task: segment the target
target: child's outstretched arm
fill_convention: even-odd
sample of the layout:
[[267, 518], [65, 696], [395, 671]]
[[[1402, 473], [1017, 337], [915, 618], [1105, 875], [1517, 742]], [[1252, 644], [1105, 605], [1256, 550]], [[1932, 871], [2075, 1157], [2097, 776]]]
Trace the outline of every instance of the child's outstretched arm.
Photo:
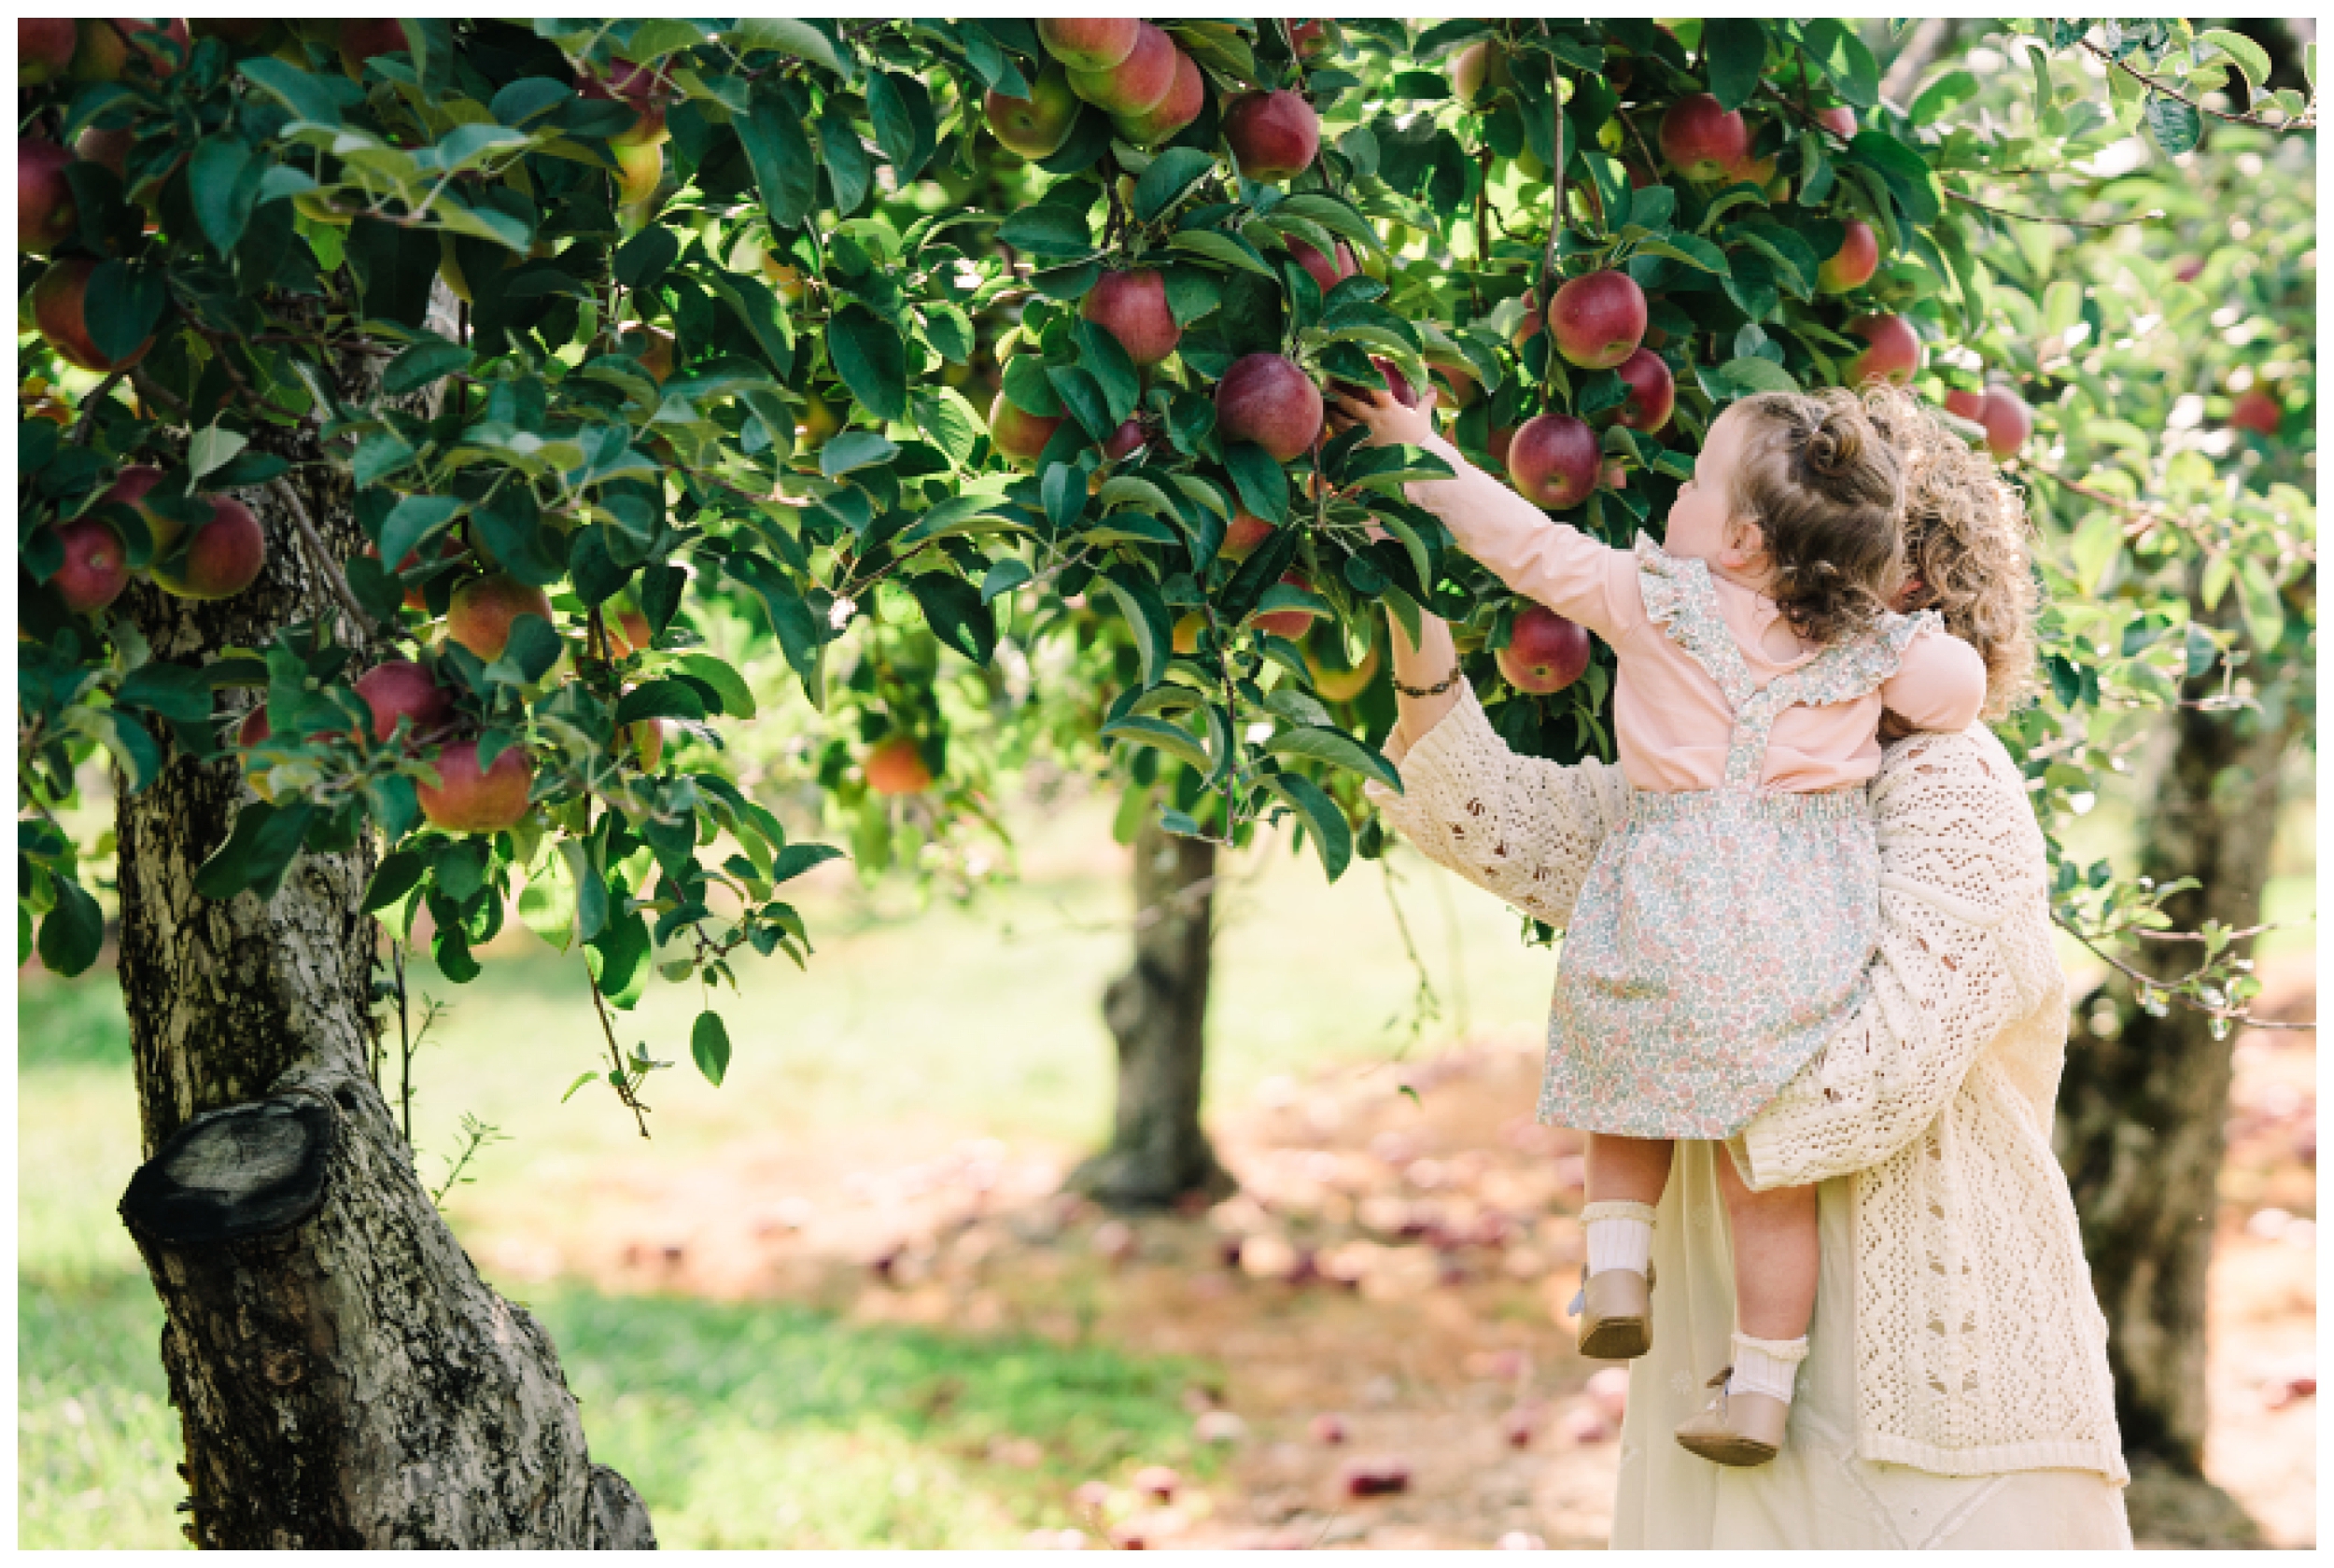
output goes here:
[[1333, 407], [1370, 430], [1371, 445], [1411, 444], [1433, 453], [1453, 467], [1452, 479], [1412, 483], [1405, 488], [1409, 500], [1440, 517], [1461, 547], [1515, 592], [1564, 615], [1613, 644], [1643, 619], [1633, 557], [1554, 521], [1498, 480], [1473, 466], [1433, 428], [1434, 393], [1428, 387], [1416, 407], [1404, 406], [1385, 391], [1373, 391], [1367, 399], [1331, 393]]
[[1907, 646], [1897, 671], [1879, 689], [1886, 710], [1899, 717], [1909, 730], [1950, 734], [1964, 731], [1979, 717], [1987, 693], [1987, 669], [1982, 656], [1969, 644], [1939, 631], [1926, 631], [1916, 637]]

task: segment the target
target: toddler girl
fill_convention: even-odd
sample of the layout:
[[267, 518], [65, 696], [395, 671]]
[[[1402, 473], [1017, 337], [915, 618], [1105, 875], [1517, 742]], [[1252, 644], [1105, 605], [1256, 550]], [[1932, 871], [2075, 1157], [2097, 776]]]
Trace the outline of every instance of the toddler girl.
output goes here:
[[[1888, 611], [1905, 576], [1899, 527], [1904, 483], [1897, 455], [1852, 394], [1762, 394], [1731, 404], [1714, 424], [1668, 517], [1666, 543], [1614, 550], [1565, 526], [1472, 466], [1433, 430], [1431, 398], [1407, 409], [1383, 394], [1338, 401], [1380, 443], [1409, 442], [1444, 457], [1455, 478], [1410, 485], [1410, 496], [1513, 590], [1582, 624], [1614, 648], [1619, 666], [1614, 709], [1620, 766], [1633, 788], [1629, 822], [1605, 839], [1580, 894], [1561, 957], [1540, 1118], [1589, 1131], [1580, 1350], [1600, 1359], [1641, 1356], [1651, 1345], [1651, 1227], [1676, 1138], [1722, 1139], [1738, 1130], [1812, 1055], [1858, 996], [1878, 929], [1877, 850], [1863, 787], [1877, 771], [1883, 709], [1915, 729], [1958, 731], [1975, 721], [1985, 696], [1984, 661], [1926, 611], [1908, 617]], [[1817, 1214], [1813, 1188], [1749, 1192], [1729, 1159], [1720, 1161], [1737, 1275], [1735, 1356], [1709, 1407], [1677, 1429], [1682, 1446], [1723, 1464], [1762, 1464], [1779, 1449], [1815, 1296]]]

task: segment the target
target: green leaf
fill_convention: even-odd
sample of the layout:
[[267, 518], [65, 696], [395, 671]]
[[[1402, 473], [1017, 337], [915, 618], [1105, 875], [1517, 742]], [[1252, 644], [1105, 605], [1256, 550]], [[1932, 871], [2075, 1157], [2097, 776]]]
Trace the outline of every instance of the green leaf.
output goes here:
[[1741, 356], [1729, 360], [1722, 369], [1722, 374], [1748, 392], [1797, 392], [1803, 389], [1786, 370], [1767, 359], [1755, 356]]
[[742, 19], [728, 37], [739, 50], [770, 49], [808, 61], [849, 79], [850, 71], [826, 36], [806, 21], [791, 18], [763, 16]]
[[1256, 516], [1277, 526], [1287, 520], [1287, 480], [1285, 468], [1255, 442], [1228, 442], [1223, 449], [1225, 466], [1230, 474], [1243, 505]]
[[150, 338], [167, 304], [168, 296], [162, 270], [152, 267], [133, 268], [120, 260], [101, 261], [90, 277], [83, 310], [91, 343], [105, 359], [117, 362], [128, 357]]
[[1084, 214], [1061, 205], [1043, 203], [1019, 209], [1005, 219], [997, 231], [998, 241], [1030, 256], [1051, 259], [1078, 258], [1092, 255], [1096, 248]]
[[672, 231], [660, 225], [649, 225], [618, 248], [612, 259], [612, 271], [618, 284], [636, 292], [652, 290], [680, 256], [681, 241]]
[[826, 477], [834, 480], [858, 470], [889, 463], [899, 455], [899, 447], [885, 436], [870, 430], [849, 430], [837, 435], [820, 451], [820, 470]]
[[842, 851], [834, 846], [814, 843], [786, 844], [774, 857], [768, 880], [774, 886], [782, 884], [825, 862], [842, 857]]
[[40, 923], [35, 951], [51, 973], [69, 977], [84, 973], [103, 950], [104, 918], [95, 900], [74, 880], [58, 875], [53, 880], [57, 902]]
[[698, 1015], [693, 1026], [691, 1039], [692, 1057], [700, 1071], [710, 1084], [718, 1087], [723, 1082], [731, 1057], [731, 1044], [724, 1021], [717, 1013], [708, 1009]]
[[440, 496], [408, 496], [399, 500], [384, 522], [379, 540], [384, 563], [398, 563], [461, 514], [465, 506], [457, 497]]
[[1192, 231], [1176, 233], [1169, 241], [1170, 247], [1237, 268], [1277, 282], [1278, 275], [1255, 249], [1244, 241], [1212, 231]]
[[536, 936], [564, 954], [574, 941], [577, 908], [573, 883], [566, 872], [566, 859], [555, 854], [547, 857], [540, 867], [529, 870], [517, 902], [520, 919]]
[[1809, 21], [1804, 31], [1804, 40], [1810, 55], [1830, 78], [1843, 99], [1857, 108], [1872, 108], [1879, 103], [1879, 75], [1877, 61], [1848, 21], [1827, 17]]
[[1008, 401], [1024, 413], [1042, 418], [1060, 418], [1065, 411], [1047, 375], [1044, 362], [1033, 354], [1019, 354], [1007, 360], [1003, 373], [1003, 387]]
[[1968, 71], [1958, 67], [1942, 73], [1918, 94], [1909, 109], [1909, 118], [1916, 125], [1934, 123], [1955, 105], [1975, 96], [1978, 91], [1977, 79]]
[[2087, 596], [2097, 593], [2122, 550], [2124, 539], [2120, 518], [2109, 511], [2093, 511], [2069, 543], [2076, 578]]
[[391, 397], [408, 396], [448, 375], [467, 369], [476, 358], [472, 350], [466, 346], [429, 335], [399, 353], [383, 371], [382, 390]]
[[2264, 655], [2275, 650], [2284, 634], [2285, 616], [2280, 594], [2267, 564], [2257, 555], [2248, 554], [2239, 562], [2236, 578], [2241, 610], [2252, 639]]
[[1147, 745], [1175, 757], [1203, 774], [1211, 773], [1215, 765], [1199, 740], [1185, 729], [1165, 720], [1134, 714], [1103, 725], [1098, 734], [1105, 742]]
[[1702, 51], [1712, 93], [1724, 110], [1739, 109], [1754, 94], [1763, 71], [1767, 41], [1764, 24], [1746, 16], [1708, 19], [1704, 28]]
[[187, 461], [191, 480], [199, 481], [222, 468], [248, 444], [248, 438], [238, 432], [228, 430], [215, 424], [196, 432], [189, 441]]
[[726, 662], [710, 653], [692, 652], [682, 655], [676, 662], [680, 669], [714, 689], [721, 701], [721, 711], [725, 717], [750, 719], [756, 715], [756, 705], [751, 690], [740, 674]]
[[232, 252], [243, 235], [256, 203], [267, 161], [254, 157], [252, 148], [239, 137], [215, 136], [202, 142], [188, 164], [189, 192], [204, 236], [222, 257]]
[[1923, 227], [1936, 222], [1943, 206], [1943, 190], [1933, 169], [1919, 152], [1883, 131], [1868, 130], [1858, 132], [1845, 151], [1848, 158], [1876, 171], [1912, 222]]
[[897, 329], [855, 301], [843, 307], [830, 323], [827, 345], [829, 356], [838, 375], [864, 406], [886, 421], [901, 419], [907, 412], [906, 351]]
[[327, 126], [336, 125], [342, 118], [342, 91], [347, 85], [318, 77], [271, 56], [254, 56], [238, 61], [236, 70], [246, 79], [285, 105], [298, 119]]
[[2229, 56], [2254, 91], [2258, 91], [2271, 74], [2271, 63], [2268, 53], [2257, 43], [2243, 35], [2223, 28], [2209, 28], [2199, 34], [2199, 42], [2212, 44]]
[[371, 914], [399, 903], [417, 886], [429, 868], [428, 862], [419, 851], [401, 848], [383, 859], [370, 881], [360, 907], [363, 913]]
[[1173, 654], [1173, 618], [1152, 581], [1137, 567], [1123, 561], [1111, 564], [1101, 579], [1110, 590], [1135, 636], [1141, 665], [1142, 684], [1146, 688], [1156, 685], [1163, 676]]
[[620, 728], [653, 717], [698, 721], [706, 717], [702, 699], [689, 683], [672, 679], [651, 679], [625, 693], [617, 703], [613, 721]]
[[873, 181], [873, 163], [848, 116], [831, 103], [819, 118], [819, 142], [834, 191], [837, 210], [845, 214], [855, 212], [864, 202]]
[[1303, 726], [1280, 728], [1265, 742], [1265, 751], [1276, 757], [1297, 756], [1322, 762], [1377, 780], [1399, 794], [1403, 786], [1398, 770], [1378, 751], [1334, 729]]
[[816, 166], [808, 134], [795, 106], [773, 87], [757, 86], [751, 113], [736, 125], [771, 220], [784, 227], [798, 227], [813, 207], [816, 192]]
[[1296, 774], [1279, 773], [1265, 776], [1261, 782], [1293, 809], [1314, 841], [1329, 880], [1334, 884], [1350, 863], [1352, 852], [1352, 832], [1338, 805], [1316, 784]]
[[984, 603], [991, 602], [997, 597], [1032, 580], [1034, 575], [1030, 566], [1019, 557], [1007, 556], [993, 563], [984, 575], [979, 593]]
[[936, 126], [927, 89], [916, 77], [877, 71], [870, 74], [864, 90], [878, 143], [903, 185], [914, 178], [934, 151]]
[[998, 635], [993, 611], [973, 584], [949, 572], [937, 571], [912, 575], [905, 582], [938, 640], [985, 668], [993, 655]]
[[2146, 124], [2167, 157], [2177, 157], [2193, 149], [2201, 138], [2202, 120], [2199, 112], [2188, 105], [2160, 92], [2150, 92], [2144, 103], [2144, 111]]
[[1154, 222], [1217, 167], [1213, 154], [1194, 147], [1171, 147], [1162, 150], [1137, 180], [1132, 195], [1132, 206], [1139, 222]]
[[911, 400], [917, 427], [959, 468], [968, 463], [986, 427], [977, 412], [954, 387], [943, 385], [916, 393]]
[[1081, 318], [1073, 327], [1073, 337], [1080, 351], [1080, 368], [1092, 377], [1104, 397], [1112, 431], [1132, 415], [1141, 393], [1140, 374], [1118, 339], [1097, 324]]

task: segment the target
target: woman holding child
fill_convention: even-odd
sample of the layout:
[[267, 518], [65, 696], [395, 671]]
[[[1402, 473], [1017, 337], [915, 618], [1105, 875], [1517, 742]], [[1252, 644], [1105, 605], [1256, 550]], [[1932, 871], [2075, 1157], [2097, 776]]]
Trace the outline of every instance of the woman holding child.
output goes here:
[[2047, 1132], [2066, 1032], [2066, 999], [2049, 932], [2043, 846], [2016, 766], [1978, 719], [2008, 710], [2028, 679], [2032, 599], [2018, 499], [1990, 466], [1901, 395], [1748, 398], [1715, 420], [1659, 546], [1613, 551], [1557, 524], [1470, 465], [1434, 431], [1430, 405], [1342, 399], [1375, 440], [1433, 450], [1455, 473], [1410, 492], [1513, 590], [1582, 623], [1616, 649], [1619, 765], [1561, 766], [1508, 751], [1462, 679], [1447, 625], [1428, 618], [1417, 645], [1393, 631], [1401, 720], [1389, 745], [1406, 792], [1372, 791], [1390, 821], [1427, 855], [1567, 931], [1540, 1114], [1590, 1134], [1586, 1269], [1577, 1304], [1583, 1354], [1632, 1360], [1614, 1547], [2129, 1548], [2104, 1332]]

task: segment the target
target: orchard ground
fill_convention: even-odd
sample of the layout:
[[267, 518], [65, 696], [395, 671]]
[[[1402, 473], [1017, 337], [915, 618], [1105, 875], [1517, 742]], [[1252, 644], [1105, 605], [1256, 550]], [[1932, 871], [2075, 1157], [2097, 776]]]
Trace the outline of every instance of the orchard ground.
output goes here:
[[[685, 1065], [689, 999], [661, 993], [622, 1030], [682, 1064], [651, 1087], [652, 1141], [598, 1091], [556, 1099], [598, 1048], [580, 971], [513, 924], [477, 984], [455, 988], [417, 964], [415, 988], [451, 1004], [416, 1060], [415, 1118], [425, 1180], [442, 1183], [466, 1113], [500, 1128], [444, 1202], [481, 1270], [552, 1328], [598, 1456], [636, 1479], [668, 1547], [1010, 1546], [1140, 1533], [1147, 1546], [1485, 1547], [1516, 1531], [1562, 1547], [1602, 1542], [1617, 1449], [1561, 1311], [1578, 1276], [1578, 1167], [1569, 1142], [1529, 1123], [1552, 955], [1518, 947], [1512, 916], [1401, 851], [1396, 892], [1441, 1001], [1406, 1049], [1417, 985], [1373, 865], [1331, 889], [1287, 843], [1233, 858], [1219, 893], [1218, 979], [1211, 1016], [1213, 1130], [1245, 1195], [1215, 1213], [1116, 1223], [1053, 1190], [1104, 1122], [1110, 1085], [1099, 993], [1126, 958], [1127, 851], [1108, 841], [1106, 802], [1020, 817], [1022, 883], [919, 913], [895, 885], [866, 893], [832, 865], [801, 902], [820, 945], [808, 973], [757, 968], [730, 1016], [738, 1050], [727, 1085], [713, 1090]], [[31, 1547], [176, 1545], [177, 1438], [154, 1348], [162, 1312], [111, 1208], [137, 1157], [134, 1105], [115, 980], [103, 970], [70, 985], [27, 971], [20, 1008], [20, 1546]], [[2241, 1039], [2213, 1292], [2211, 1471], [2284, 1547], [2314, 1540], [2314, 1039], [2260, 1032]], [[2306, 925], [2271, 939], [2269, 1013], [2308, 1018], [2316, 1010]], [[2304, 805], [2285, 825], [2270, 917], [2310, 918], [2313, 822]], [[1347, 1463], [1404, 1461], [1407, 1489], [1364, 1501], [1345, 1496]], [[1137, 1472], [1163, 1463], [1183, 1482], [1164, 1502], [1136, 1491]], [[2121, 842], [2114, 804], [2096, 814], [2094, 853]]]

